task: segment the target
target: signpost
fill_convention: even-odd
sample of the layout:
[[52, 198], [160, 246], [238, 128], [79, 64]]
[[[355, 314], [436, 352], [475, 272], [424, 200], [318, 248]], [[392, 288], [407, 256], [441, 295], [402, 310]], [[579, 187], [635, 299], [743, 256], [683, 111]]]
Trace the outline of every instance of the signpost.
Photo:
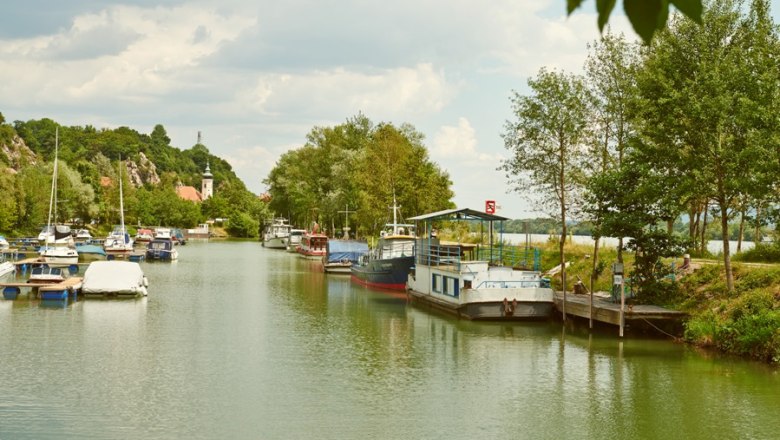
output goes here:
[[495, 200], [486, 200], [485, 205], [485, 212], [488, 214], [495, 214], [496, 210], [496, 204]]
[[625, 318], [624, 314], [625, 302], [624, 286], [623, 271], [623, 264], [618, 262], [614, 262], [612, 266], [613, 272], [613, 286], [619, 286], [621, 303], [620, 307], [619, 320], [620, 320], [619, 335], [622, 338], [624, 335], [624, 326]]

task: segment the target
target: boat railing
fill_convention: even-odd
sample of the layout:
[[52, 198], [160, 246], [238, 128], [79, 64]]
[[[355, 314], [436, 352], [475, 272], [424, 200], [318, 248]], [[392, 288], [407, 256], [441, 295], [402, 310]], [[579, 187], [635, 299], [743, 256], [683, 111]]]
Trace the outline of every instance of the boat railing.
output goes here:
[[477, 258], [481, 260], [487, 261], [492, 265], [531, 269], [535, 271], [539, 271], [541, 266], [541, 254], [539, 248], [526, 248], [507, 246], [488, 246], [477, 248]]
[[416, 263], [428, 266], [454, 266], [455, 270], [460, 270], [462, 259], [461, 249], [459, 246], [447, 245], [424, 245], [416, 252]]

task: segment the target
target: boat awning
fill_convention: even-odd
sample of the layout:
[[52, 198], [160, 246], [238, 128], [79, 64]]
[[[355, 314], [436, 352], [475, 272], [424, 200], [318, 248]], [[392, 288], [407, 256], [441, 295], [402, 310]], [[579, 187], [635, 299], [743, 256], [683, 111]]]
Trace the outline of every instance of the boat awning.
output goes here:
[[445, 210], [409, 218], [407, 220], [415, 221], [438, 220], [472, 220], [495, 221], [502, 221], [509, 220], [508, 218], [466, 208], [454, 209]]

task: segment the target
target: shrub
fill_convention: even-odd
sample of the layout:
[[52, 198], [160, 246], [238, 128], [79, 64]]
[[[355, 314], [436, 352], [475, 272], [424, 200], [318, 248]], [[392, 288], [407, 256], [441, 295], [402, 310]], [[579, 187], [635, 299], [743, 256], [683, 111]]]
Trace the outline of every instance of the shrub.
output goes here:
[[760, 243], [753, 248], [739, 253], [733, 256], [734, 261], [755, 262], [780, 262], [780, 242], [773, 242], [768, 244]]

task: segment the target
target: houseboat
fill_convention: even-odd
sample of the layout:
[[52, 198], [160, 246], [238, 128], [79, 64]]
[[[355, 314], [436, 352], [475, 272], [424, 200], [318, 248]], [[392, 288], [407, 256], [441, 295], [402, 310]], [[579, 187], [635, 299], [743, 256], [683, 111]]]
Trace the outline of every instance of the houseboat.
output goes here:
[[545, 318], [551, 317], [553, 307], [553, 291], [548, 280], [542, 277], [540, 272], [515, 268], [509, 253], [504, 252], [500, 238], [496, 241], [490, 233], [486, 244], [446, 243], [433, 236], [433, 222], [452, 221], [466, 221], [487, 223], [487, 227], [480, 230], [493, 231], [493, 222], [509, 220], [503, 217], [468, 209], [453, 209], [419, 216], [409, 219], [418, 223], [420, 229], [429, 232], [417, 240], [414, 270], [408, 275], [407, 292], [411, 300], [472, 320], [503, 320]]

